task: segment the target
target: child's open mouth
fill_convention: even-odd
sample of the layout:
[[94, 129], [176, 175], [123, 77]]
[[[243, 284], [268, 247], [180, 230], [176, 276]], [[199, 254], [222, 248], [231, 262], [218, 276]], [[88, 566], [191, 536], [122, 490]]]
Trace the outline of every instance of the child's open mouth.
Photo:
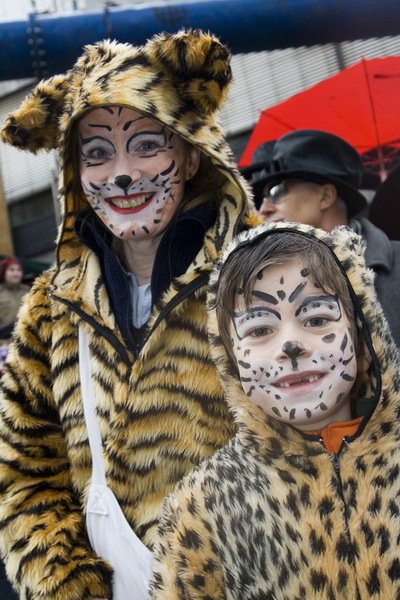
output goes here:
[[305, 374], [287, 377], [281, 380], [276, 382], [272, 385], [277, 388], [282, 388], [286, 389], [295, 388], [300, 386], [304, 386], [318, 382], [324, 377], [324, 373], [311, 373], [309, 374]]

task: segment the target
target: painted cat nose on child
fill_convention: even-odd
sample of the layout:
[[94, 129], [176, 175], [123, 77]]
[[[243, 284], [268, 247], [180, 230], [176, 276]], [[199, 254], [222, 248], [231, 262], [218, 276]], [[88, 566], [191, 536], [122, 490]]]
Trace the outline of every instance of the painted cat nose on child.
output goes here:
[[291, 360], [293, 369], [296, 370], [298, 366], [297, 358], [300, 356], [309, 356], [311, 352], [311, 348], [309, 351], [307, 348], [302, 342], [295, 340], [288, 340], [283, 344], [279, 354], [278, 360], [286, 360], [286, 357]]
[[305, 349], [302, 343], [297, 341], [288, 341], [283, 344], [282, 351], [284, 353], [292, 360], [295, 360], [297, 357], [305, 352]]

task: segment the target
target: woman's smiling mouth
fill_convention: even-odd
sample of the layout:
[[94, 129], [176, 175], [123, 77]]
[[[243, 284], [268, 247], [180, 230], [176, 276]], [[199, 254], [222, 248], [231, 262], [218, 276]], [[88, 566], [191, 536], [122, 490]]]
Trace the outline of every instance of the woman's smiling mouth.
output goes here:
[[146, 194], [134, 194], [127, 196], [115, 196], [110, 198], [106, 198], [107, 202], [114, 211], [123, 214], [128, 213], [132, 213], [137, 212], [150, 202], [154, 195], [154, 193], [148, 193]]

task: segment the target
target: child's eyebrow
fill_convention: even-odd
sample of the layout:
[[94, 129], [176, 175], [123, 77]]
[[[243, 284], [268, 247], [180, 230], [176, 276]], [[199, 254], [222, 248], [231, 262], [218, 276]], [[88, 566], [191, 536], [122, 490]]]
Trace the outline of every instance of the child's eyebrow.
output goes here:
[[274, 305], [278, 304], [278, 300], [273, 296], [264, 292], [255, 290], [252, 290], [251, 294], [255, 297], [269, 303]]
[[332, 305], [328, 308], [335, 309], [339, 309], [339, 313], [340, 311], [339, 304], [337, 295], [318, 295], [314, 296], [309, 296], [305, 298], [295, 312], [295, 316], [297, 317], [303, 309], [314, 303], [316, 308], [322, 304]]
[[242, 311], [235, 311], [233, 314], [234, 319], [240, 319], [244, 317], [248, 316], [254, 313], [264, 312], [273, 314], [275, 316], [280, 320], [281, 320], [281, 315], [275, 310], [269, 307], [263, 306], [252, 306], [247, 309]]

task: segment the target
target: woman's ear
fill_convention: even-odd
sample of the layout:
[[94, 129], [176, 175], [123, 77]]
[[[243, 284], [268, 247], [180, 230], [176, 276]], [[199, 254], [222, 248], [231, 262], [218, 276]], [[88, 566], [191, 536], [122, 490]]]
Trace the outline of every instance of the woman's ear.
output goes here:
[[186, 172], [186, 181], [192, 179], [197, 172], [199, 168], [201, 159], [201, 151], [198, 147], [190, 145], [188, 148], [188, 158]]
[[359, 342], [357, 356], [357, 372], [360, 373], [366, 372], [369, 368], [372, 361], [372, 357], [364, 340], [360, 340]]

